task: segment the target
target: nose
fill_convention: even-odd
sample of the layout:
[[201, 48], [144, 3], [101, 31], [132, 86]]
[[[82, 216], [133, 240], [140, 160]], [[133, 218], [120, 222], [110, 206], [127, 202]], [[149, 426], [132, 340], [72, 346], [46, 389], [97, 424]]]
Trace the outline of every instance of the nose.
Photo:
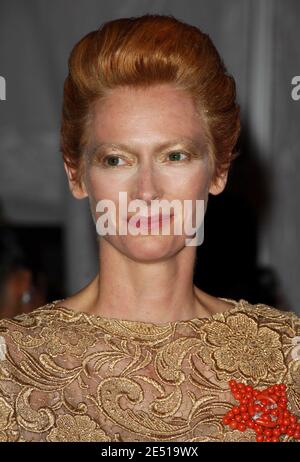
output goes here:
[[133, 199], [137, 199], [145, 201], [146, 203], [150, 205], [151, 201], [160, 198], [162, 194], [162, 183], [159, 179], [157, 172], [155, 172], [153, 168], [147, 164], [140, 167], [138, 174], [137, 172], [137, 177], [133, 192]]

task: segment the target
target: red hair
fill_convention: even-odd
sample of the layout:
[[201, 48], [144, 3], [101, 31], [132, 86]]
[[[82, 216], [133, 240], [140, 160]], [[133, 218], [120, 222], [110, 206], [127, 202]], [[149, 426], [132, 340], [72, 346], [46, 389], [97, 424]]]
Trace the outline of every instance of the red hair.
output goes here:
[[87, 34], [74, 46], [69, 58], [69, 72], [64, 84], [60, 147], [64, 159], [67, 165], [75, 171], [75, 180], [81, 183], [83, 163], [83, 153], [87, 146], [89, 138], [88, 126], [92, 116], [93, 103], [106, 95], [108, 91], [121, 86], [145, 87], [157, 84], [168, 83], [185, 90], [192, 96], [199, 114], [203, 120], [211, 158], [215, 161], [213, 180], [229, 168], [231, 162], [237, 155], [237, 143], [240, 130], [239, 106], [236, 102], [236, 88], [234, 78], [230, 75], [209, 36], [196, 27], [178, 20], [171, 15], [147, 14], [139, 17], [121, 18], [104, 23], [100, 28]]

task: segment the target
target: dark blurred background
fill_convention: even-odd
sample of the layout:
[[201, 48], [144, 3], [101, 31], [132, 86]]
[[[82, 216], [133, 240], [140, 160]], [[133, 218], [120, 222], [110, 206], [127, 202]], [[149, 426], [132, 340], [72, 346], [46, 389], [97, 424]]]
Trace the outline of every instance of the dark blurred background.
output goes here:
[[293, 310], [300, 314], [300, 256], [298, 238], [300, 230], [299, 206], [300, 140], [299, 136], [300, 102], [291, 99], [292, 77], [300, 75], [299, 30], [300, 4], [297, 0], [167, 0], [152, 1], [52, 0], [51, 4], [45, 0], [1, 0], [0, 5], [0, 75], [6, 80], [6, 100], [0, 101], [0, 310], [0, 317], [6, 317], [31, 310], [38, 306], [74, 293], [88, 283], [97, 273], [95, 232], [86, 199], [78, 202], [69, 192], [58, 147], [63, 82], [67, 72], [67, 60], [72, 47], [85, 34], [111, 19], [151, 13], [170, 14], [198, 27], [211, 36], [229, 71], [235, 76], [242, 119], [242, 133], [240, 141], [240, 155], [232, 166], [225, 191], [219, 196], [210, 196], [205, 221], [204, 242], [198, 249], [194, 283], [212, 295], [237, 299], [243, 298], [253, 303], [266, 303], [284, 310]]

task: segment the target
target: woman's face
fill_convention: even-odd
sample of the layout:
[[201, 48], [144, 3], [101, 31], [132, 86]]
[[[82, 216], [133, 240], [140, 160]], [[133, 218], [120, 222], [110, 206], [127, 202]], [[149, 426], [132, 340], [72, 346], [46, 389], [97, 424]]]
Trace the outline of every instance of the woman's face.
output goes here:
[[[116, 229], [119, 230], [119, 192], [126, 193], [127, 203], [136, 199], [144, 200], [150, 215], [151, 200], [156, 199], [170, 201], [177, 200], [183, 205], [185, 200], [192, 200], [193, 208], [193, 227], [195, 223], [196, 199], [203, 199], [206, 208], [208, 193], [218, 194], [224, 188], [225, 183], [218, 186], [210, 185], [212, 173], [212, 165], [209, 159], [202, 123], [191, 98], [186, 92], [166, 84], [151, 87], [147, 89], [136, 89], [124, 87], [112, 90], [105, 99], [97, 102], [91, 127], [92, 134], [88, 151], [85, 160], [84, 189], [72, 188], [74, 196], [78, 198], [89, 196], [90, 205], [95, 224], [102, 213], [96, 211], [97, 202], [104, 199], [112, 201], [116, 207]], [[128, 231], [126, 235], [105, 235], [100, 239], [106, 239], [111, 245], [130, 258], [139, 261], [148, 261], [168, 258], [184, 248], [187, 236], [184, 232], [180, 235], [175, 234], [171, 221], [171, 233], [164, 233], [131, 235]], [[126, 225], [128, 217], [145, 212], [139, 209], [135, 211], [126, 211]]]

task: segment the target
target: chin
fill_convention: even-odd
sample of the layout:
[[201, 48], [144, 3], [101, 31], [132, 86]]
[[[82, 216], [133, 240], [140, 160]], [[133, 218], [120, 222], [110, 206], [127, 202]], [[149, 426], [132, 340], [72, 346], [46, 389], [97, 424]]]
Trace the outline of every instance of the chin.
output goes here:
[[181, 238], [179, 242], [178, 236], [143, 236], [137, 235], [139, 236], [126, 236], [126, 240], [123, 241], [122, 249], [120, 249], [127, 257], [140, 262], [146, 262], [157, 261], [169, 258], [174, 255], [184, 247], [184, 240]]

